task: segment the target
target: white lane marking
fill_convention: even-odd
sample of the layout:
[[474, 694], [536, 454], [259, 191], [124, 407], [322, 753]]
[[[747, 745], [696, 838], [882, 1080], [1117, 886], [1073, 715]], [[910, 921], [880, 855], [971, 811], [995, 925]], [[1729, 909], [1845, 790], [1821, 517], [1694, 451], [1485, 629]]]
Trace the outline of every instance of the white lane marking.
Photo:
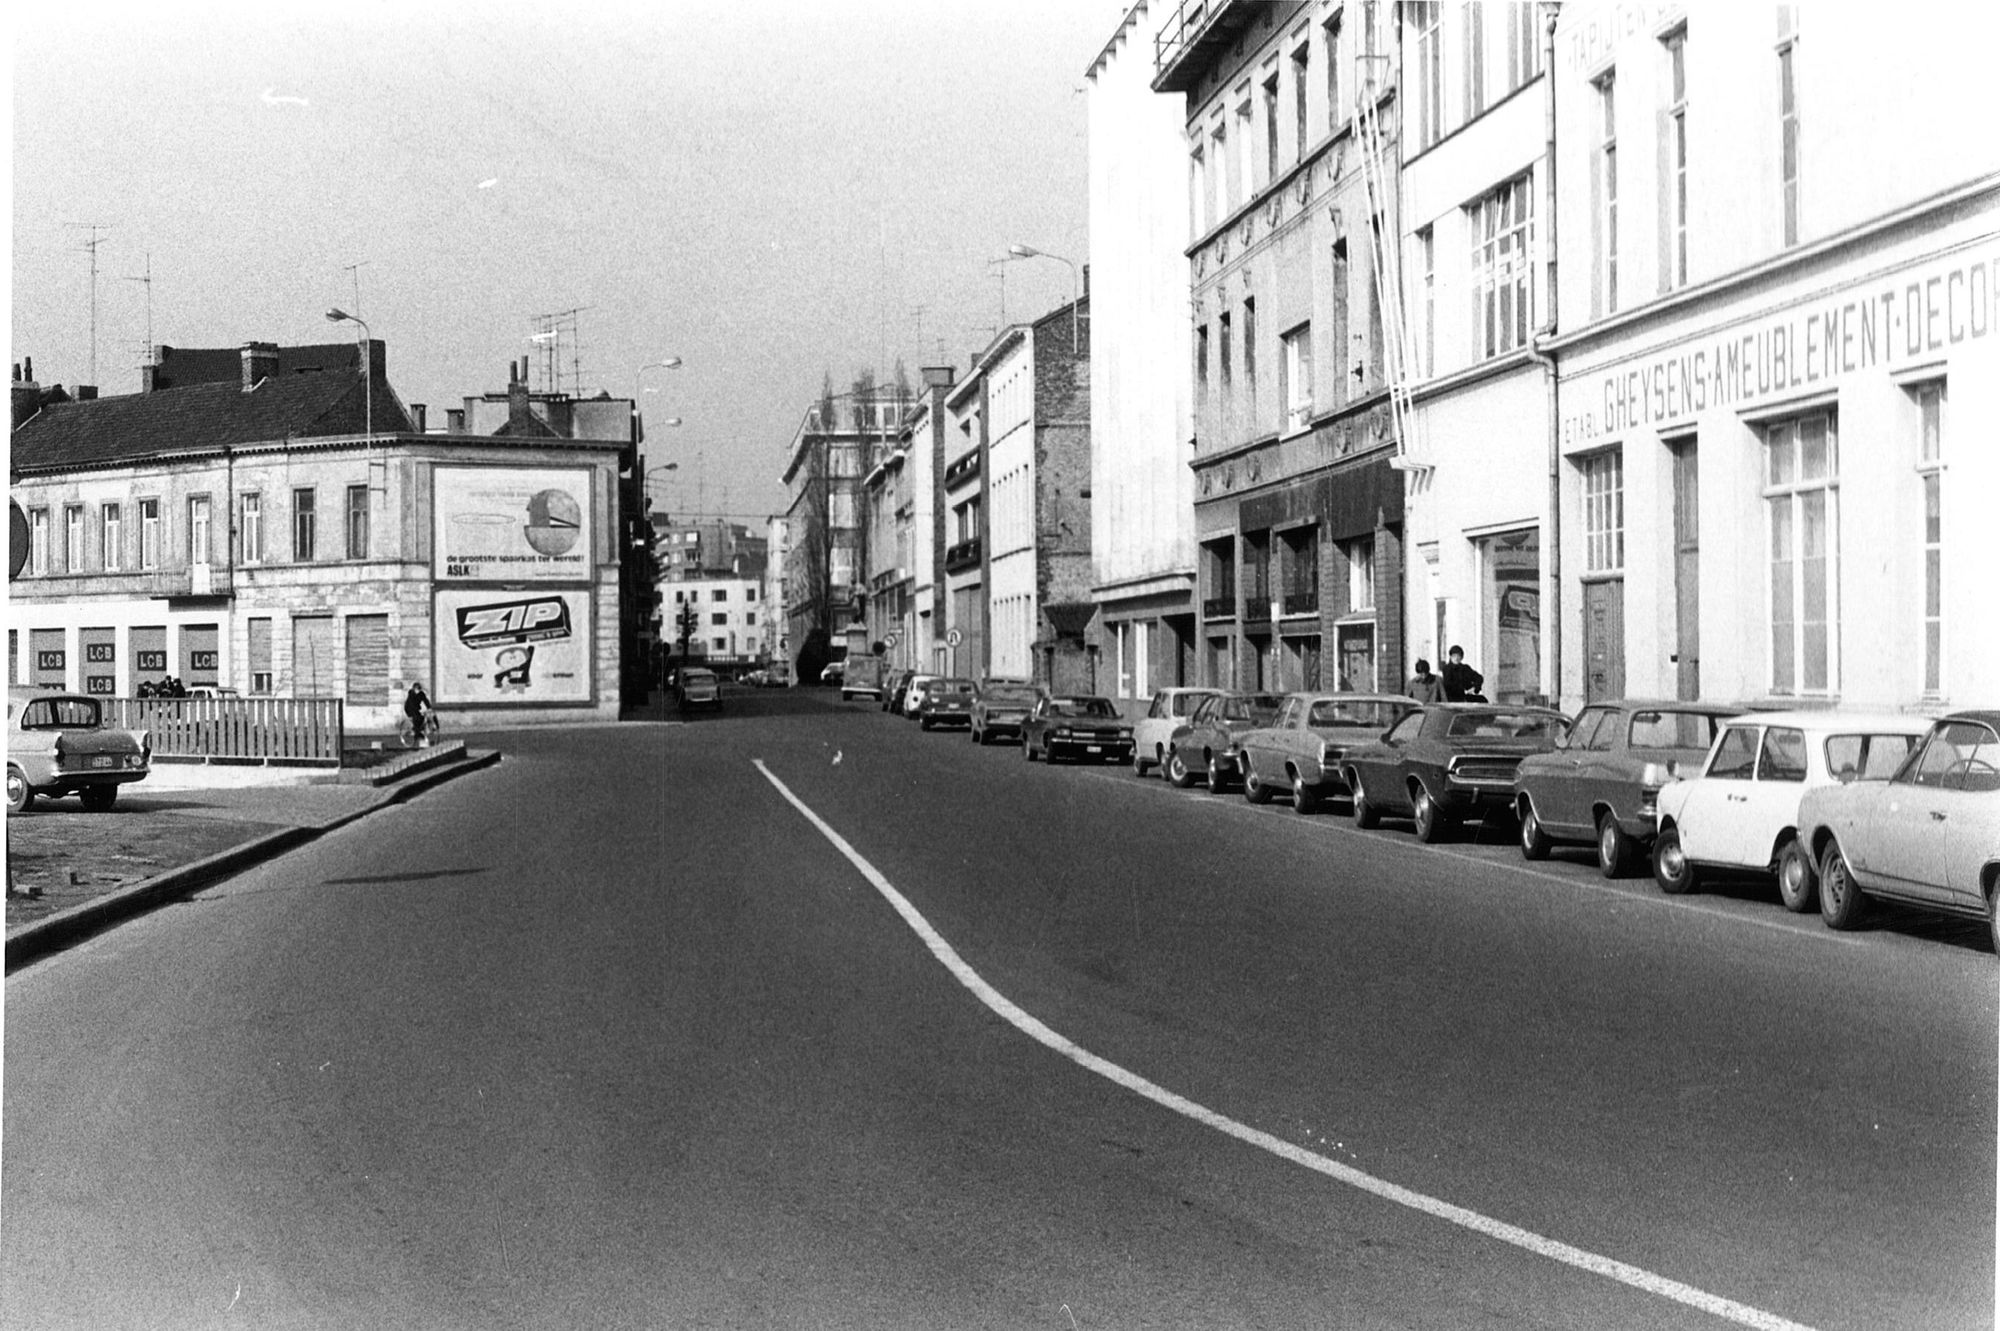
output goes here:
[[1327, 1158], [1204, 1107], [1084, 1049], [1026, 1012], [986, 982], [870, 862], [776, 777], [760, 758], [751, 760], [760, 772], [872, 885], [957, 980], [991, 1010], [1030, 1038], [1111, 1082], [1205, 1126], [1372, 1195], [1536, 1254], [1761, 1331], [1810, 1331], [1802, 1324], [1710, 1293], [1632, 1265], [1581, 1249], [1376, 1177]]

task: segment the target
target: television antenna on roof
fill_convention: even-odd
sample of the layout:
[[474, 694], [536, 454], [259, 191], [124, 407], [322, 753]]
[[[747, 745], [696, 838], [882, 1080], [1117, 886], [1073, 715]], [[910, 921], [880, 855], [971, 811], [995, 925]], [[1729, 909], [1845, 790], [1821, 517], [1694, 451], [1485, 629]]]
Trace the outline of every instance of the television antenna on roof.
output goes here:
[[97, 333], [98, 277], [97, 248], [104, 242], [97, 232], [110, 229], [111, 224], [91, 223], [65, 223], [68, 227], [76, 229], [89, 229], [91, 237], [81, 245], [90, 255], [91, 294], [90, 319], [90, 384], [97, 386]]
[[153, 312], [151, 291], [152, 279], [150, 273], [150, 251], [146, 255], [146, 270], [144, 276], [126, 276], [124, 280], [144, 283], [147, 315], [146, 358], [144, 363], [149, 365], [154, 363]]

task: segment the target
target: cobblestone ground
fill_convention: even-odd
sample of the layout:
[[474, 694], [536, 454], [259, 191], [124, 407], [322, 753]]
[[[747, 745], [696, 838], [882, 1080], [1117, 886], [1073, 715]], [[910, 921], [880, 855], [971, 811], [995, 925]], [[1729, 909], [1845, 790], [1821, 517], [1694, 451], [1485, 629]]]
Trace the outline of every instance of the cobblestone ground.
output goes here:
[[73, 798], [45, 803], [6, 819], [10, 890], [6, 899], [5, 924], [10, 929], [263, 835], [283, 825], [283, 821], [254, 820], [167, 795], [121, 801], [112, 812], [86, 814]]

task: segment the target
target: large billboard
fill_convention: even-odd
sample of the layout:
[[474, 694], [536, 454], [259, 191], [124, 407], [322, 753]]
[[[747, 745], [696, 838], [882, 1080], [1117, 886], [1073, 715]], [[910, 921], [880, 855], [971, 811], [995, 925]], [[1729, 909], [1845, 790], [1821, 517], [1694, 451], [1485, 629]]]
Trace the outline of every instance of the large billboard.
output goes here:
[[593, 575], [591, 469], [441, 467], [434, 468], [434, 578], [440, 582], [505, 581], [590, 581]]
[[589, 589], [537, 591], [478, 588], [439, 589], [436, 596], [437, 674], [433, 696], [439, 704], [522, 704], [587, 703], [592, 700], [590, 593]]

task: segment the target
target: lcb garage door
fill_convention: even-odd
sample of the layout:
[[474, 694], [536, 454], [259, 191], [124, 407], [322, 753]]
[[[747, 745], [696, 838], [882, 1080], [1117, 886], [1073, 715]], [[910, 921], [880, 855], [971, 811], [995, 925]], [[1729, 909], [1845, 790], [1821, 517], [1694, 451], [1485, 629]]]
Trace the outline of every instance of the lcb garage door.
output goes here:
[[159, 684], [166, 677], [168, 669], [166, 642], [166, 629], [162, 626], [134, 627], [131, 634], [134, 673], [133, 686], [135, 692], [141, 684]]
[[110, 696], [117, 693], [116, 630], [111, 628], [85, 628], [80, 631], [80, 642], [83, 655], [83, 691], [91, 695]]
[[214, 685], [219, 683], [219, 634], [217, 625], [189, 625], [182, 628], [180, 639], [183, 662], [181, 676], [182, 683], [189, 685]]
[[60, 689], [66, 687], [67, 656], [65, 649], [65, 629], [31, 629], [30, 662], [33, 683], [39, 687]]

